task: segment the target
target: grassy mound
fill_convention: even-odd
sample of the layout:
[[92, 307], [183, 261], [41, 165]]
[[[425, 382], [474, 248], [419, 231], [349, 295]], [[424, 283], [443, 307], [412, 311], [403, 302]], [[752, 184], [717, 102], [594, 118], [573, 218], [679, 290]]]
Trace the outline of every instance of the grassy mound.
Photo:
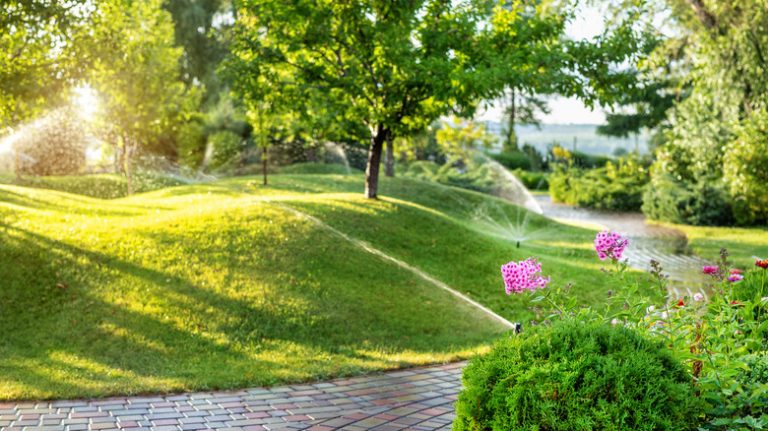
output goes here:
[[[600, 285], [599, 266], [590, 247], [593, 232], [560, 225], [484, 195], [412, 180], [388, 179], [383, 182], [382, 199], [373, 202], [360, 197], [361, 175], [278, 175], [264, 188], [258, 179], [238, 178], [197, 185], [174, 187], [108, 201], [55, 191], [0, 185], [0, 267], [4, 283], [0, 293], [0, 324], [4, 334], [0, 347], [0, 399], [74, 397], [227, 388], [310, 380], [470, 357], [504, 331], [504, 327], [410, 271], [367, 251], [338, 233], [360, 240], [471, 296], [513, 321], [532, 317], [523, 298], [505, 297], [497, 268], [508, 260], [539, 255], [547, 273], [564, 283], [570, 281], [584, 302], [601, 301], [609, 287]], [[515, 239], [527, 235], [517, 249]]]
[[[24, 177], [20, 179], [12, 177], [0, 178], [0, 183], [16, 185], [27, 187], [48, 189], [103, 199], [113, 199], [127, 196], [127, 181], [123, 176], [112, 174], [94, 174], [90, 175], [68, 176]], [[140, 173], [134, 177], [134, 185], [136, 192], [140, 193], [183, 184], [180, 180], [158, 174]]]
[[308, 163], [298, 163], [286, 166], [280, 167], [278, 171], [282, 174], [331, 174], [342, 175], [361, 172], [357, 169], [351, 168], [341, 164], [331, 164], [306, 162]]

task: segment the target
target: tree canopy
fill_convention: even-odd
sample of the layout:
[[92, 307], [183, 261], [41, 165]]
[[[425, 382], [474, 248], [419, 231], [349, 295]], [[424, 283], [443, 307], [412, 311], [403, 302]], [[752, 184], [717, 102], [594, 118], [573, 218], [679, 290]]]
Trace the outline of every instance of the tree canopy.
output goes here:
[[376, 197], [379, 165], [384, 142], [422, 129], [440, 116], [451, 112], [461, 115], [471, 115], [482, 100], [498, 97], [508, 87], [543, 90], [582, 97], [589, 101], [610, 98], [614, 84], [628, 79], [621, 71], [610, 67], [628, 58], [634, 50], [634, 36], [628, 27], [594, 41], [565, 41], [563, 30], [570, 12], [546, 2], [531, 1], [509, 2], [380, 1], [322, 2], [295, 0], [245, 0], [239, 8], [233, 66], [241, 77], [236, 87], [246, 100], [257, 99], [270, 92], [279, 92], [291, 109], [308, 110], [320, 103], [331, 106], [330, 115], [360, 121], [371, 133], [366, 178], [366, 197]]

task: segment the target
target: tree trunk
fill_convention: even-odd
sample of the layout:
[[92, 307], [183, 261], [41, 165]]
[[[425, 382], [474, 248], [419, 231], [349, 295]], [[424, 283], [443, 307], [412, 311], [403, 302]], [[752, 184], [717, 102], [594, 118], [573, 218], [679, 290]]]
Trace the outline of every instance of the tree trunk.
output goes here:
[[124, 144], [124, 169], [126, 177], [127, 183], [127, 191], [128, 195], [134, 194], [133, 174], [131, 166], [131, 162], [134, 150], [133, 145], [129, 145], [127, 141]]
[[379, 171], [383, 146], [388, 132], [383, 126], [379, 125], [376, 128], [375, 132], [372, 131], [371, 142], [369, 149], [366, 169], [365, 190], [365, 197], [373, 199], [377, 198]]
[[265, 131], [264, 120], [265, 113], [263, 106], [259, 116], [259, 129], [262, 153], [261, 152], [262, 164], [263, 184], [264, 186], [268, 185], [268, 175], [267, 171], [268, 159], [268, 146], [267, 142], [268, 138]]
[[386, 147], [385, 170], [385, 175], [388, 177], [394, 177], [395, 172], [394, 169], [394, 158], [393, 141], [393, 137], [389, 133], [386, 140]]
[[514, 88], [511, 91], [510, 104], [508, 108], [507, 131], [505, 146], [505, 152], [516, 152], [518, 149], [518, 145], [516, 133], [515, 129], [516, 117], [516, 92]]
[[267, 166], [268, 168], [268, 147], [264, 146], [262, 149], [262, 167], [263, 181], [263, 185], [268, 185]]

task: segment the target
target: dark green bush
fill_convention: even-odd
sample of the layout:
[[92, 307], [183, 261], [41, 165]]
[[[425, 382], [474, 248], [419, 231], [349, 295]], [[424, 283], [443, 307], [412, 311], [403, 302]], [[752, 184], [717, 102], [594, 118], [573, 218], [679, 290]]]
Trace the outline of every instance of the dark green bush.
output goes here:
[[643, 191], [649, 179], [648, 172], [644, 165], [634, 158], [630, 157], [625, 159], [621, 159], [616, 163], [611, 162], [602, 168], [587, 170], [557, 165], [549, 178], [549, 189], [554, 201], [587, 208], [614, 211], [639, 211], [643, 201]]
[[570, 431], [577, 430], [694, 430], [703, 407], [694, 393], [690, 375], [662, 344], [653, 342], [626, 328], [594, 323], [588, 324], [575, 321], [562, 321], [550, 327], [535, 327], [519, 335], [500, 341], [489, 354], [474, 359], [464, 371], [463, 379], [464, 387], [456, 404], [457, 416], [453, 426], [454, 431], [474, 430], [532, 430]]
[[492, 158], [505, 167], [510, 170], [522, 169], [523, 170], [531, 170], [532, 164], [529, 154], [527, 154], [521, 151], [516, 151], [512, 152], [504, 152], [497, 154], [491, 154]]
[[725, 226], [734, 224], [734, 217], [730, 199], [721, 181], [714, 179], [705, 179], [697, 183], [691, 184], [677, 181], [667, 174], [654, 175], [651, 182], [644, 192], [642, 210], [651, 219], [676, 223], [707, 226]]
[[529, 190], [549, 190], [549, 174], [544, 172], [532, 172], [519, 169], [513, 170], [513, 173]]
[[573, 159], [574, 163], [577, 167], [586, 168], [598, 168], [606, 166], [609, 162], [613, 161], [611, 157], [599, 155], [593, 155], [577, 151], [573, 153]]

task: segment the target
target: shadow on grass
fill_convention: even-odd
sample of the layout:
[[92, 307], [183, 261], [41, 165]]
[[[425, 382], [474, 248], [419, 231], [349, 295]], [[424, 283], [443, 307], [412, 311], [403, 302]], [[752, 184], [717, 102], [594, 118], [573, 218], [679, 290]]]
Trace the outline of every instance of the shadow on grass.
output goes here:
[[[165, 233], [147, 231], [149, 255], [143, 257], [162, 265], [166, 243], [188, 247], [188, 256], [204, 253], [208, 269], [230, 267], [236, 274], [230, 281], [246, 290], [249, 282], [268, 286], [265, 294], [245, 292], [226, 286], [202, 286], [189, 280], [195, 269], [182, 273], [154, 269], [128, 260], [52, 239], [16, 226], [0, 223], [6, 235], [0, 245], [0, 261], [5, 285], [0, 293], [0, 324], [3, 334], [0, 350], [0, 383], [13, 381], [20, 392], [36, 398], [84, 396], [222, 388], [268, 384], [355, 373], [383, 360], [370, 350], [433, 352], [476, 347], [489, 337], [490, 331], [458, 337], [452, 325], [426, 324], [420, 319], [396, 319], [393, 311], [402, 306], [418, 315], [420, 301], [431, 321], [445, 303], [430, 307], [428, 293], [416, 291], [407, 302], [402, 288], [392, 297], [373, 302], [364, 288], [377, 276], [357, 277], [355, 270], [368, 271], [382, 262], [361, 262], [359, 258], [348, 259], [340, 268], [331, 250], [345, 251], [313, 232], [292, 236], [280, 245], [286, 252], [271, 256], [269, 249], [255, 257], [259, 262], [245, 269], [236, 267], [238, 254], [247, 252], [256, 244], [245, 242], [246, 249], [232, 248], [231, 243], [249, 232], [247, 228], [230, 230], [220, 249], [201, 250], [194, 237], [181, 232]], [[390, 286], [376, 286], [373, 295], [391, 295]], [[284, 270], [275, 277], [260, 276], [276, 265]], [[409, 284], [402, 274], [391, 279], [400, 286]], [[315, 280], [318, 289], [306, 289], [305, 279]], [[312, 247], [324, 247], [325, 253], [311, 253]], [[337, 289], [333, 280], [347, 287]]]

